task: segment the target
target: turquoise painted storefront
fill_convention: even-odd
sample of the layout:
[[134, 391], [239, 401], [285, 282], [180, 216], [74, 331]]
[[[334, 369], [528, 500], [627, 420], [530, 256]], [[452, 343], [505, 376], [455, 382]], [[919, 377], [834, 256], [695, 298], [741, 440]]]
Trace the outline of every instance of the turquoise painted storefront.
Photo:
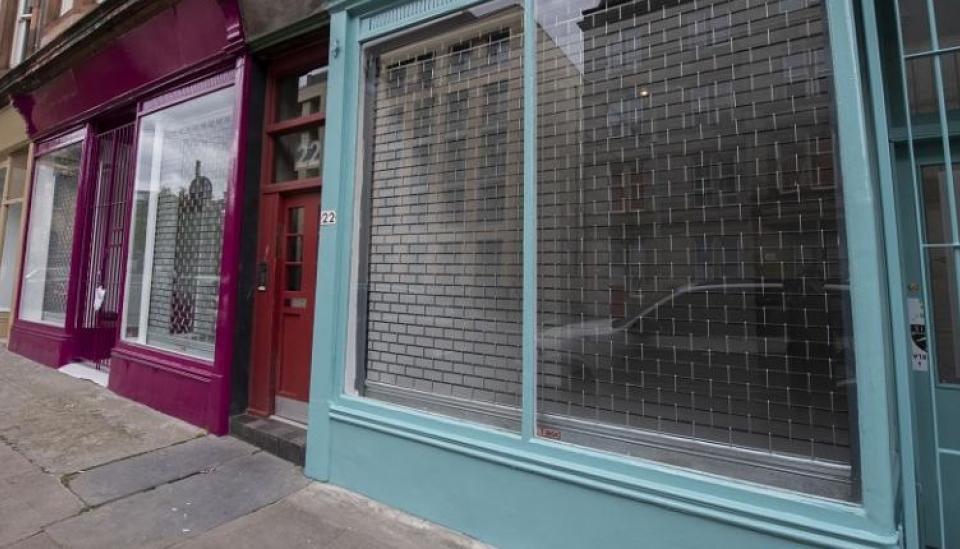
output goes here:
[[[916, 235], [924, 230], [914, 209], [923, 199], [909, 191], [919, 184], [903, 182], [922, 163], [914, 157], [919, 141], [908, 123], [900, 124], [896, 113], [908, 110], [907, 73], [910, 55], [901, 56], [899, 44], [890, 38], [902, 22], [910, 22], [891, 5], [870, 0], [814, 0], [683, 2], [551, 2], [540, 0], [477, 2], [458, 0], [414, 0], [407, 2], [359, 0], [331, 2], [329, 74], [323, 180], [323, 210], [335, 210], [337, 223], [324, 226], [321, 233], [317, 302], [327, 308], [316, 316], [306, 472], [310, 477], [337, 484], [501, 547], [780, 547], [803, 546], [856, 547], [921, 547], [933, 539], [950, 540], [949, 510], [960, 508], [951, 502], [950, 475], [958, 473], [948, 465], [958, 454], [949, 441], [958, 437], [953, 425], [944, 426], [948, 411], [935, 412], [936, 406], [950, 407], [950, 397], [937, 397], [937, 391], [951, 391], [949, 379], [944, 383], [931, 382], [932, 373], [914, 368], [910, 326], [919, 322], [910, 310], [917, 291], [922, 288], [929, 304], [934, 297], [924, 281], [932, 279], [925, 259], [919, 272], [915, 267], [924, 240]], [[641, 38], [623, 38], [644, 24], [649, 36], [667, 35], [654, 27], [669, 18], [682, 22], [685, 16], [695, 20], [693, 31], [678, 48], [677, 56], [692, 51], [706, 76], [708, 67], [722, 65], [719, 54], [700, 54], [713, 46], [729, 47], [728, 55], [743, 55], [731, 63], [773, 66], [772, 55], [758, 62], [752, 52], [778, 46], [769, 39], [778, 32], [795, 33], [783, 41], [783, 57], [796, 65], [780, 67], [789, 74], [785, 85], [796, 85], [790, 110], [769, 115], [790, 120], [783, 128], [774, 123], [777, 142], [769, 159], [758, 157], [749, 162], [783, 162], [791, 154], [829, 159], [796, 168], [797, 177], [815, 178], [803, 200], [817, 204], [816, 230], [809, 229], [810, 210], [789, 208], [790, 185], [777, 178], [775, 212], [786, 218], [773, 241], [790, 235], [789, 222], [819, 237], [819, 241], [763, 253], [764, 246], [776, 248], [764, 234], [745, 237], [741, 228], [738, 246], [756, 237], [759, 267], [739, 254], [734, 261], [741, 270], [756, 268], [754, 275], [731, 277], [703, 257], [719, 258], [717, 265], [730, 263], [719, 239], [700, 245], [687, 233], [670, 235], [670, 253], [675, 243], [687, 259], [666, 259], [666, 249], [645, 250], [660, 240], [625, 233], [626, 224], [617, 225], [625, 240], [636, 239], [641, 256], [615, 261], [618, 251], [611, 248], [608, 257], [598, 261], [604, 266], [670, 264], [670, 275], [688, 280], [682, 291], [727, 299], [755, 291], [797, 304], [795, 293], [808, 297], [809, 265], [821, 264], [825, 275], [816, 284], [816, 296], [824, 302], [824, 318], [834, 314], [835, 303], [843, 303], [843, 313], [816, 326], [813, 320], [782, 319], [783, 333], [769, 327], [774, 321], [759, 321], [767, 327], [750, 327], [750, 342], [762, 341], [764, 352], [785, 359], [786, 427], [774, 426], [773, 414], [760, 422], [754, 406], [743, 413], [733, 413], [737, 392], [721, 393], [720, 383], [696, 373], [681, 382], [691, 401], [692, 432], [682, 416], [682, 400], [670, 401], [676, 425], [658, 417], [656, 423], [644, 423], [630, 407], [622, 426], [617, 403], [596, 413], [596, 422], [588, 421], [582, 410], [563, 418], [563, 410], [575, 410], [570, 393], [586, 394], [596, 387], [632, 374], [616, 371], [605, 382], [602, 366], [578, 379], [569, 369], [550, 370], [545, 357], [551, 350], [549, 339], [560, 328], [571, 331], [545, 303], [556, 293], [544, 280], [569, 277], [544, 258], [553, 253], [566, 257], [562, 248], [584, 244], [566, 240], [558, 251], [544, 235], [548, 229], [562, 233], [567, 227], [552, 225], [548, 212], [554, 165], [565, 161], [556, 151], [577, 150], [578, 181], [611, 177], [612, 160], [605, 160], [603, 175], [591, 172], [584, 159], [598, 157], [582, 137], [603, 135], [605, 146], [628, 136], [638, 144], [645, 130], [643, 112], [654, 114], [653, 96], [670, 91], [666, 83], [637, 77], [644, 69], [617, 77], [618, 86], [596, 92], [609, 98], [601, 105], [591, 105], [589, 92], [602, 84], [585, 76], [603, 64], [585, 54], [587, 38], [575, 46], [563, 41], [571, 34], [588, 36], [592, 25], [615, 30], [595, 39], [598, 45], [613, 33], [622, 38], [618, 44], [602, 42], [605, 55], [621, 55], [622, 43], [640, 44]], [[416, 264], [428, 254], [412, 258], [394, 257], [383, 271], [370, 270], [382, 265], [377, 245], [406, 246], [383, 235], [381, 220], [417, 234], [426, 247], [432, 243], [422, 231], [435, 221], [423, 216], [407, 221], [402, 216], [437, 212], [426, 189], [407, 211], [399, 206], [386, 213], [371, 186], [374, 180], [377, 193], [387, 188], [389, 176], [416, 178], [418, 168], [388, 164], [405, 139], [425, 139], [443, 131], [441, 138], [413, 151], [427, 162], [443, 157], [444, 166], [464, 166], [439, 179], [445, 185], [454, 184], [462, 171], [485, 169], [484, 158], [476, 159], [459, 147], [461, 132], [478, 116], [466, 100], [482, 93], [504, 103], [504, 111], [484, 111], [475, 136], [501, 141], [481, 141], [501, 156], [493, 177], [515, 182], [515, 186], [478, 198], [484, 205], [497, 204], [498, 211], [481, 205], [484, 225], [493, 217], [501, 227], [478, 238], [477, 246], [503, 266], [517, 260], [486, 278], [488, 288], [498, 288], [496, 281], [511, 280], [509, 297], [496, 297], [518, 306], [488, 324], [494, 332], [514, 325], [517, 338], [514, 343], [509, 329], [502, 330], [504, 339], [494, 344], [484, 339], [489, 358], [504, 355], [503, 362], [517, 365], [493, 381], [499, 364], [491, 365], [490, 376], [472, 395], [485, 394], [483, 405], [438, 395], [438, 385], [418, 384], [422, 379], [410, 379], [410, 392], [398, 380], [410, 371], [391, 369], [388, 356], [400, 360], [405, 351], [385, 345], [398, 340], [389, 323], [398, 309], [391, 309], [370, 272], [405, 273], [402, 267], [391, 270], [392, 265]], [[613, 330], [628, 330], [632, 296], [652, 290], [630, 280], [624, 288], [612, 286], [577, 303], [601, 299]], [[939, 86], [937, 110], [941, 117], [936, 135], [946, 156], [932, 161], [951, 166], [950, 97], [946, 96], [939, 54], [954, 54], [953, 46], [941, 47], [935, 37], [929, 49], [934, 53]], [[936, 460], [937, 509], [944, 509], [943, 515], [919, 512], [916, 473], [932, 459]], [[482, 37], [483, 56], [505, 75], [502, 84], [481, 71], [469, 73], [468, 62], [454, 77], [439, 68], [463, 62], [459, 55], [478, 45]], [[736, 190], [713, 189], [716, 203], [694, 202], [689, 192], [670, 211], [705, 212], [708, 207], [731, 207], [725, 200], [741, 191], [741, 183], [749, 179], [740, 172], [729, 180]], [[447, 355], [418, 340], [424, 325], [414, 318], [408, 340], [422, 357], [463, 357], [464, 349], [452, 347]], [[780, 84], [763, 83], [764, 69], [742, 78], [731, 68], [730, 89], [760, 93]], [[753, 137], [736, 145], [736, 161], [748, 163], [746, 149], [766, 147], [760, 128], [747, 129], [748, 121], [738, 120], [737, 132]], [[719, 125], [722, 107], [702, 109], [704, 120], [688, 123], [686, 117], [673, 132]], [[710, 96], [683, 96], [682, 102], [720, 101], [726, 77], [715, 75], [700, 88], [721, 90]], [[412, 80], [421, 92], [442, 76], [445, 86], [436, 98], [404, 97]], [[801, 358], [830, 366], [829, 384], [819, 389], [820, 370], [794, 371]], [[769, 279], [771, 269], [795, 270], [805, 269], [800, 286], [786, 277]], [[667, 141], [643, 142], [652, 152], [676, 145], [685, 154], [693, 139], [677, 143]], [[661, 197], [629, 193], [614, 200], [660, 205]], [[583, 15], [574, 22], [547, 17], [576, 4]], [[485, 190], [462, 187], [453, 189], [453, 201], [470, 201]], [[471, 212], [443, 210], [454, 225], [467, 226]], [[710, 342], [700, 346], [698, 356], [710, 362], [722, 354]], [[729, 352], [732, 335], [721, 336], [730, 355], [752, 355], [761, 352], [747, 346]], [[937, 243], [957, 254], [958, 230], [954, 214], [952, 240]], [[930, 444], [929, 423], [940, 417], [940, 442]], [[675, 289], [666, 299], [653, 293], [656, 309], [680, 299]], [[773, 382], [767, 382], [762, 400], [768, 411], [773, 405]], [[579, 296], [589, 293], [583, 280], [596, 281], [599, 274], [577, 279]], [[763, 118], [763, 101], [756, 99], [750, 108], [757, 119]], [[724, 174], [722, 158], [700, 162]], [[623, 21], [637, 21], [652, 13], [664, 16], [630, 26]], [[763, 33], [766, 42], [734, 48]], [[596, 199], [584, 198], [577, 204], [586, 213]], [[818, 107], [815, 99], [829, 97], [833, 108]], [[927, 309], [926, 326], [934, 326], [939, 319]], [[805, 319], [813, 318], [815, 307], [804, 302]], [[576, 110], [576, 132], [564, 127]], [[935, 29], [935, 0], [926, 3]], [[721, 369], [734, 376], [737, 362], [729, 362]], [[705, 181], [718, 172], [707, 170], [708, 175], [692, 176], [695, 181]], [[642, 326], [650, 309], [646, 300], [639, 321]], [[757, 220], [758, 234], [774, 225]], [[777, 305], [763, 305], [762, 315], [771, 315]], [[472, 42], [453, 32], [468, 28]], [[617, 172], [620, 181], [642, 175]], [[639, 46], [631, 52], [647, 51], [650, 63], [658, 57]], [[947, 187], [953, 184], [953, 170], [946, 170]], [[375, 317], [379, 304], [390, 317]], [[388, 247], [386, 254], [403, 255], [404, 251]], [[675, 274], [683, 261], [692, 270]], [[418, 373], [426, 376], [419, 361], [412, 362]], [[567, 77], [577, 91], [565, 92]], [[446, 118], [429, 118], [443, 108]], [[836, 222], [829, 221], [833, 206], [837, 211]], [[750, 28], [748, 35], [738, 36], [739, 28]], [[592, 406], [603, 399], [598, 388]], [[653, 164], [659, 158], [653, 153], [645, 161]], [[403, 113], [408, 105], [415, 105], [415, 113]], [[676, 80], [689, 75], [680, 67]], [[806, 44], [801, 52], [793, 49], [796, 43]], [[613, 151], [622, 161], [624, 148]], [[632, 280], [634, 272], [622, 275], [615, 276]], [[810, 111], [801, 107], [812, 97]], [[787, 24], [771, 23], [776, 15]], [[747, 382], [747, 401], [754, 386]], [[776, 253], [794, 253], [791, 260]], [[724, 301], [724, 312], [735, 308]], [[425, 247], [418, 254], [437, 252]], [[398, 273], [392, 282], [405, 282]], [[604, 244], [615, 237], [600, 236]], [[705, 200], [702, 188], [695, 198]], [[565, 348], [563, 357], [576, 353]], [[433, 296], [421, 287], [421, 296]], [[588, 325], [595, 334], [599, 324]], [[447, 379], [437, 373], [436, 383]], [[498, 40], [508, 45], [491, 47]], [[771, 351], [776, 341], [786, 342]], [[849, 433], [842, 423], [849, 418]], [[410, 395], [423, 395], [422, 403]], [[450, 379], [464, 379], [461, 372]], [[796, 346], [797, 337], [807, 344]], [[773, 369], [765, 369], [769, 381]], [[804, 332], [792, 325], [803, 324]]]

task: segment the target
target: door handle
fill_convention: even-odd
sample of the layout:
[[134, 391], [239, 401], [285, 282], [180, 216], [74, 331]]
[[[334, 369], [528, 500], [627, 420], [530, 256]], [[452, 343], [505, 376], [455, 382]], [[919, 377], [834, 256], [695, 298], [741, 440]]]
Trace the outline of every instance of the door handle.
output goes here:
[[266, 262], [260, 262], [257, 267], [257, 290], [264, 293], [267, 289], [267, 279], [268, 267]]

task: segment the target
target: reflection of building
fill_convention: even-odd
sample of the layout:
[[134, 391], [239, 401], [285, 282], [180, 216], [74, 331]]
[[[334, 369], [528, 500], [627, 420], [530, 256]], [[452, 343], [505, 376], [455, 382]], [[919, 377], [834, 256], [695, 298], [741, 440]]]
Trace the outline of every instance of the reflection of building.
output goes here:
[[[837, 187], [834, 182], [830, 84], [821, 6], [792, 10], [790, 27], [771, 14], [733, 25], [728, 11], [709, 5], [608, 2], [556, 24], [556, 28], [576, 28], [573, 39], [582, 41], [584, 70], [579, 96], [580, 119], [573, 137], [566, 128], [541, 124], [540, 139], [561, 144], [541, 151], [540, 201], [560, 205], [541, 218], [540, 278], [549, 290], [539, 301], [544, 329], [602, 319], [627, 323], [644, 314], [634, 330], [619, 333], [620, 342], [584, 337], [581, 348], [557, 358], [567, 369], [567, 379], [557, 379], [558, 364], [545, 362], [551, 380], [542, 387], [545, 410], [587, 418], [603, 417], [602, 423], [725, 443], [730, 445], [849, 463], [849, 416], [844, 386], [848, 374], [842, 349], [847, 342], [843, 292], [825, 290], [848, 284], [838, 249]], [[617, 431], [596, 439], [594, 427], [586, 438], [603, 447], [629, 436]], [[557, 417], [554, 427], [576, 432], [580, 428]], [[552, 91], [550, 72], [541, 71], [541, 87]], [[683, 289], [708, 285], [712, 291], [676, 293]], [[673, 294], [676, 299], [653, 310], [648, 308]]]

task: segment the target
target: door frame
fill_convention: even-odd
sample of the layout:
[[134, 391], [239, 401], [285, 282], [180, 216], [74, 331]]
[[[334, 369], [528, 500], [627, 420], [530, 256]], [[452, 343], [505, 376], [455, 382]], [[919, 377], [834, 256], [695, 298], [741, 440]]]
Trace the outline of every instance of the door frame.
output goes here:
[[[910, 157], [898, 159], [900, 180], [912, 183], [913, 196], [910, 205], [914, 210], [911, 222], [901, 224], [902, 240], [906, 255], [916, 260], [904, 262], [909, 281], [919, 284], [919, 293], [909, 286], [903, 290], [905, 299], [912, 297], [921, 299], [927, 343], [927, 367], [925, 371], [918, 371], [909, 366], [912, 380], [911, 395], [915, 416], [916, 445], [914, 452], [917, 465], [917, 495], [918, 535], [921, 546], [948, 548], [945, 538], [948, 532], [944, 512], [945, 485], [942, 453], [955, 454], [957, 450], [944, 447], [941, 443], [941, 421], [946, 415], [942, 408], [949, 405], [960, 408], [960, 384], [940, 381], [935, 340], [937, 332], [931, 304], [938, 296], [933, 295], [930, 276], [931, 272], [924, 248], [926, 225], [926, 209], [923, 194], [923, 172], [924, 168], [946, 166], [947, 156], [943, 152], [944, 142], [938, 137], [914, 140]], [[948, 144], [952, 150], [960, 151], [960, 136], [951, 133]], [[955, 173], [960, 167], [960, 158], [952, 157], [951, 162]], [[954, 180], [955, 187], [960, 181]]]
[[[126, 286], [126, 273], [129, 250], [130, 229], [137, 160], [137, 148], [139, 121], [133, 112], [125, 112], [111, 116], [107, 121], [91, 126], [90, 155], [88, 182], [84, 223], [83, 243], [79, 251], [80, 281], [77, 288], [76, 333], [85, 330], [82, 317], [86, 314], [86, 290], [97, 267], [91, 264], [94, 243], [92, 239], [95, 229], [95, 217], [97, 210], [99, 179], [99, 168], [101, 156], [105, 151], [100, 150], [100, 137], [127, 128], [131, 131], [129, 157], [123, 173], [112, 173], [114, 180], [113, 185], [127, 185], [127, 199], [124, 204], [110, 206], [120, 208], [119, 217], [123, 230], [120, 242], [121, 255], [118, 267], [118, 300], [121, 310], [118, 315], [116, 329], [117, 335], [114, 346], [119, 342], [122, 318], [122, 311]], [[119, 142], [114, 141], [108, 154], [116, 158], [120, 147]], [[77, 347], [78, 353], [84, 353], [88, 350], [84, 343]], [[101, 256], [101, 263], [106, 262], [106, 256]], [[89, 356], [81, 356], [77, 357], [89, 360]], [[101, 360], [109, 361], [109, 357]]]
[[275, 121], [275, 107], [279, 92], [279, 83], [282, 78], [316, 67], [327, 66], [327, 44], [325, 40], [291, 50], [283, 50], [268, 60], [262, 142], [256, 253], [254, 257], [252, 338], [247, 411], [252, 414], [267, 417], [277, 412], [275, 402], [278, 356], [275, 347], [278, 341], [280, 294], [277, 290], [278, 276], [278, 251], [270, 243], [280, 226], [284, 201], [288, 196], [301, 193], [322, 191], [322, 181], [320, 177], [280, 183], [272, 183], [275, 153], [274, 140], [276, 136], [317, 125], [325, 127], [325, 112], [279, 122]]

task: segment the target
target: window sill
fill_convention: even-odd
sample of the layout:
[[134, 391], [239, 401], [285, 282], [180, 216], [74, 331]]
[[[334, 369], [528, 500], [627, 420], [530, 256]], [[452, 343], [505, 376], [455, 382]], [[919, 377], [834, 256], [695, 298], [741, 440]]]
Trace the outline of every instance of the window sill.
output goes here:
[[146, 362], [165, 369], [183, 372], [194, 377], [206, 379], [213, 375], [214, 366], [212, 361], [207, 361], [191, 356], [169, 350], [147, 346], [133, 342], [121, 340], [114, 349], [113, 353], [124, 358], [131, 359], [142, 362]]
[[467, 456], [674, 511], [706, 518], [800, 542], [824, 546], [840, 546], [897, 547], [899, 539], [896, 532], [883, 529], [874, 522], [862, 506], [720, 477], [645, 460], [618, 456], [545, 439], [523, 440], [518, 434], [460, 421], [356, 396], [343, 395], [330, 404], [330, 419], [336, 421], [425, 444]]

